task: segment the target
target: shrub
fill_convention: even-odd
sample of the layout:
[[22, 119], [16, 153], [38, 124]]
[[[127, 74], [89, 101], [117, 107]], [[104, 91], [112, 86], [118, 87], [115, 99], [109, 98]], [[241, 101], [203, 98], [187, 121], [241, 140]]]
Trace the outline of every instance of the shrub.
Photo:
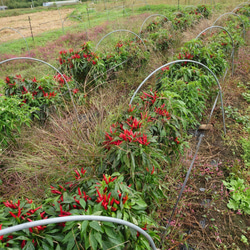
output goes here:
[[[181, 48], [181, 52], [176, 57], [176, 59], [182, 60], [187, 59], [197, 61], [205, 65], [210, 69], [213, 71], [213, 72], [217, 77], [223, 75], [224, 72], [228, 65], [228, 64], [225, 58], [225, 54], [224, 54], [223, 50], [217, 49], [217, 51], [214, 51], [211, 47], [207, 46], [205, 46], [203, 42], [195, 40], [192, 40], [188, 42]], [[195, 66], [205, 70], [203, 66]], [[185, 64], [184, 62], [183, 65]]]
[[147, 61], [148, 57], [147, 52], [143, 52], [138, 46], [138, 42], [132, 41], [120, 41], [115, 45], [113, 53], [106, 53], [92, 52], [92, 49], [90, 43], [84, 43], [80, 51], [74, 51], [73, 49], [60, 51], [60, 55], [59, 62], [61, 66], [61, 70], [64, 72], [68, 72], [78, 83], [79, 89], [85, 92], [92, 87], [102, 83], [107, 80], [107, 73], [111, 74], [115, 71], [129, 67], [133, 67], [138, 68]]
[[175, 41], [174, 40], [172, 35], [165, 29], [161, 29], [149, 35], [149, 43], [150, 41], [156, 50], [164, 51], [170, 49], [173, 45]]
[[[5, 94], [7, 97], [14, 96], [18, 97], [21, 101], [24, 105], [24, 103], [31, 108], [37, 108], [33, 109], [32, 116], [37, 118], [41, 121], [45, 121], [49, 114], [49, 108], [55, 104], [60, 102], [61, 92], [65, 92], [68, 90], [62, 78], [57, 75], [52, 79], [49, 77], [45, 77], [38, 80], [34, 77], [32, 80], [28, 79], [24, 79], [21, 75], [14, 76], [7, 76], [5, 80], [6, 83], [5, 88]], [[65, 77], [70, 80], [66, 75]]]
[[31, 114], [35, 112], [37, 112], [37, 108], [33, 107], [34, 108], [31, 108], [20, 99], [19, 98], [15, 96], [7, 97], [0, 94], [0, 143], [3, 147], [7, 146], [9, 142], [14, 140], [15, 138], [20, 132], [22, 125], [25, 125], [30, 126], [31, 122]]
[[113, 68], [114, 68], [115, 71], [122, 69], [130, 69], [132, 68], [136, 70], [146, 63], [149, 57], [149, 54], [145, 49], [141, 43], [143, 42], [139, 39], [135, 41], [129, 41], [131, 40], [125, 41], [120, 41], [115, 45], [114, 52], [112, 53], [107, 53], [102, 55], [102, 58], [103, 56], [105, 62], [105, 66], [108, 71]]
[[[60, 51], [59, 64], [60, 62], [60, 70], [67, 73], [73, 77], [78, 83], [80, 89], [84, 90], [89, 87], [98, 83], [103, 79], [105, 79], [105, 69], [104, 63], [102, 59], [100, 59], [98, 55], [92, 51], [91, 44], [88, 42], [83, 44], [81, 49], [76, 51], [72, 49]], [[97, 78], [100, 74], [104, 74], [101, 78]], [[89, 82], [90, 86], [86, 86]]]
[[[186, 110], [183, 102], [168, 99], [164, 96], [151, 91], [150, 93], [144, 92], [136, 106], [131, 107], [118, 118], [116, 122], [111, 125], [109, 131], [105, 133], [105, 140], [102, 142], [106, 150], [106, 156], [103, 164], [99, 170], [101, 172], [105, 171], [109, 173], [113, 171], [118, 171], [124, 174], [125, 179], [131, 182], [135, 187], [135, 189], [141, 191], [145, 200], [150, 204], [154, 204], [164, 197], [162, 173], [165, 167], [171, 163], [173, 157], [177, 157], [185, 145], [184, 140], [185, 133], [182, 133], [185, 126], [185, 122], [183, 118], [185, 112], [185, 118], [191, 113]], [[182, 117], [177, 116], [182, 114]]]

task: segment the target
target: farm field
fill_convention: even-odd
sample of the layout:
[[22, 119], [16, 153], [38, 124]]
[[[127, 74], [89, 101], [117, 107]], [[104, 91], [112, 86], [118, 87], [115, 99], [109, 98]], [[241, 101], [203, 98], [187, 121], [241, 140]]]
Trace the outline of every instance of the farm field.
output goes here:
[[[62, 28], [62, 22], [60, 18], [65, 19], [66, 16], [73, 11], [69, 9], [64, 9], [59, 11], [57, 10], [45, 11], [22, 15], [8, 17], [4, 17], [0, 18], [0, 29], [7, 27], [20, 31], [23, 36], [27, 37], [31, 36], [31, 33], [29, 21], [29, 16], [32, 24], [32, 31], [34, 36], [35, 36], [41, 33]], [[12, 41], [20, 38], [17, 34], [10, 29], [6, 29], [1, 32], [1, 42]], [[69, 21], [65, 22], [65, 26], [69, 26], [73, 24]], [[61, 13], [61, 18], [60, 16]]]
[[[250, 125], [250, 64], [249, 23], [250, 3], [241, 1], [178, 1], [160, 1], [98, 1], [94, 4], [89, 1], [66, 9], [42, 11], [42, 9], [23, 15], [16, 11], [14, 16], [0, 18], [2, 28], [6, 25], [21, 32], [25, 40], [11, 30], [1, 31], [0, 58], [0, 146], [0, 249], [217, 249], [250, 249], [250, 143], [249, 139]], [[15, 232], [5, 231], [16, 225], [40, 220], [40, 223]], [[83, 221], [79, 218], [65, 222], [73, 216], [104, 216]], [[31, 37], [27, 16], [31, 17], [34, 41]], [[53, 223], [47, 224], [45, 219], [58, 218]], [[61, 20], [67, 20], [64, 31]]]

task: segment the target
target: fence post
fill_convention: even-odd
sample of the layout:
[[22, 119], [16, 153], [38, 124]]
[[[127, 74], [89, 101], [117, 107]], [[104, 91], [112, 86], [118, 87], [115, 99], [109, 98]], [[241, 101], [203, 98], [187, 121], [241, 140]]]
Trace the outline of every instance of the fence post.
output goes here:
[[86, 7], [87, 5], [86, 9], [88, 18], [89, 27], [90, 27], [90, 23], [89, 12], [88, 4], [86, 2]]
[[30, 29], [33, 42], [34, 42], [34, 38], [32, 29], [30, 16], [28, 16], [29, 23], [30, 25]]

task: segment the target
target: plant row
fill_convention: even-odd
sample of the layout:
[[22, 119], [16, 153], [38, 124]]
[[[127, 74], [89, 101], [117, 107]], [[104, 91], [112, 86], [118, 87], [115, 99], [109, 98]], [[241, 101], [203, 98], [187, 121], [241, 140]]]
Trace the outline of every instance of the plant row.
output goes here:
[[[166, 193], [167, 187], [164, 181], [164, 171], [171, 166], [171, 162], [181, 155], [186, 145], [187, 129], [195, 127], [204, 119], [208, 103], [218, 91], [216, 82], [206, 69], [194, 63], [185, 62], [185, 60], [194, 60], [204, 64], [214, 72], [217, 77], [221, 77], [228, 66], [226, 55], [230, 50], [230, 45], [225, 43], [225, 36], [205, 33], [200, 40], [193, 40], [185, 44], [173, 59], [183, 61], [161, 69], [156, 76], [156, 81], [151, 90], [145, 91], [135, 99], [134, 104], [129, 106], [125, 112], [115, 119], [101, 140], [103, 156], [95, 167], [88, 167], [74, 170], [74, 175], [60, 185], [51, 185], [51, 193], [41, 206], [35, 205], [32, 200], [19, 200], [3, 202], [0, 207], [1, 228], [7, 227], [29, 221], [59, 216], [78, 215], [102, 215], [127, 220], [139, 226], [148, 232], [156, 242], [160, 242], [160, 236], [161, 227], [153, 218], [153, 212], [158, 204], [163, 200], [167, 201]], [[45, 226], [39, 226], [4, 236], [0, 236], [0, 246], [11, 249], [77, 249], [81, 247], [85, 249], [108, 249], [116, 245], [116, 249], [147, 249], [151, 249], [146, 239], [134, 231], [124, 226], [118, 226], [105, 222], [70, 222]], [[74, 94], [86, 93], [92, 83], [98, 86], [99, 82], [110, 77], [107, 73], [119, 63], [126, 62], [120, 67], [125, 67], [132, 62], [138, 65], [138, 61], [145, 61], [144, 53], [140, 54], [136, 48], [137, 42], [120, 42], [115, 45], [116, 52], [105, 56], [92, 52], [89, 43], [84, 44], [80, 51], [61, 51], [59, 60], [62, 70], [74, 80], [71, 86]], [[50, 88], [51, 81], [46, 78], [42, 80], [27, 80], [17, 77], [6, 77], [6, 94], [5, 99], [14, 98], [19, 101], [18, 106], [20, 111], [29, 106], [26, 111], [38, 116], [42, 105], [49, 107], [63, 91], [67, 92], [61, 78], [54, 87]], [[236, 26], [235, 37], [240, 41], [241, 34]]]

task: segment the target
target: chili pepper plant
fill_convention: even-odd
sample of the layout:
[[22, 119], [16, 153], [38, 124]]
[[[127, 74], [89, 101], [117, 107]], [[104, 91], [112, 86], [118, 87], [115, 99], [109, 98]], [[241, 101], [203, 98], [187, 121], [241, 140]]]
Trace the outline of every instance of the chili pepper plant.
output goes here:
[[[58, 75], [51, 79], [51, 77], [47, 76], [40, 79], [33, 78], [32, 80], [23, 78], [20, 74], [15, 76], [7, 76], [5, 79], [5, 94], [7, 98], [14, 96], [18, 97], [22, 101], [21, 108], [25, 103], [31, 108], [33, 108], [32, 115], [33, 119], [35, 117], [41, 121], [45, 121], [49, 114], [49, 111], [52, 106], [58, 105], [61, 101], [61, 94], [67, 92], [68, 90], [64, 82], [63, 78]], [[70, 79], [66, 76], [65, 77], [70, 83]]]
[[[72, 215], [97, 215], [108, 216], [121, 219], [132, 222], [148, 232], [157, 244], [159, 238], [157, 235], [157, 224], [146, 214], [147, 205], [141, 196], [140, 192], [134, 190], [131, 186], [126, 184], [122, 175], [114, 172], [111, 176], [103, 174], [103, 178], [93, 178], [88, 176], [85, 169], [74, 169], [74, 174], [65, 184], [59, 185], [51, 185], [49, 197], [39, 206], [35, 205], [32, 200], [26, 199], [2, 202], [0, 206], [0, 216], [1, 220], [0, 229], [26, 222], [56, 217], [60, 217]], [[79, 249], [80, 246], [86, 249], [107, 249], [114, 247], [117, 249], [131, 248], [140, 249], [152, 249], [146, 239], [134, 230], [122, 225], [118, 225], [107, 222], [88, 221], [76, 222], [71, 222], [35, 227], [0, 237], [0, 246], [6, 249]]]

